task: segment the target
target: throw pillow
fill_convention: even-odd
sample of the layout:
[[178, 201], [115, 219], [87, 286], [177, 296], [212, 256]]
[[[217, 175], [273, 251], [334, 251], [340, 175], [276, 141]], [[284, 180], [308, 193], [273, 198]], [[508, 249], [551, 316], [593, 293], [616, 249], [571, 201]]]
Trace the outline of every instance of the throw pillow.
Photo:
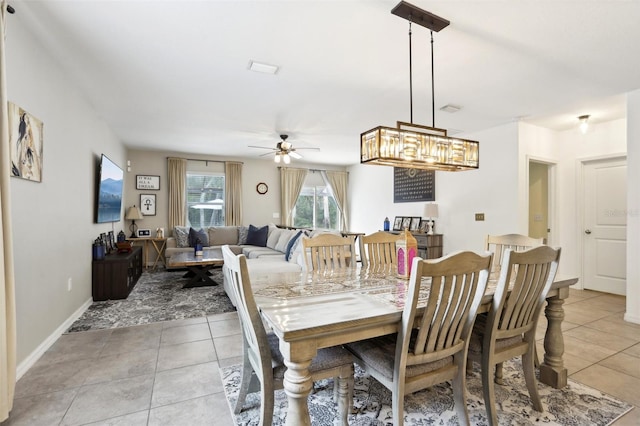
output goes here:
[[278, 241], [275, 246], [275, 250], [279, 251], [280, 252], [285, 253], [286, 251], [287, 246], [292, 237], [296, 235], [297, 231], [292, 229], [293, 230], [283, 229], [280, 234]]
[[177, 247], [181, 248], [190, 247], [189, 240], [189, 229], [185, 227], [177, 226], [173, 229], [173, 234], [176, 240]]
[[266, 246], [272, 249], [276, 250], [276, 246], [281, 235], [284, 230], [284, 229], [279, 228], [274, 225], [275, 226], [268, 226], [268, 236]]
[[267, 243], [267, 238], [269, 229], [267, 225], [263, 226], [265, 227], [258, 228], [250, 224], [248, 231], [247, 240], [247, 245], [252, 245], [256, 246], [265, 247]]
[[209, 246], [208, 236], [206, 232], [201, 228], [200, 230], [196, 230], [192, 228], [190, 228], [188, 236], [189, 240], [189, 247], [195, 247], [198, 240], [202, 246], [205, 247]]
[[241, 245], [247, 244], [248, 228], [249, 227], [244, 226], [240, 226], [238, 229], [238, 244]]
[[294, 246], [295, 246], [297, 241], [300, 240], [300, 237], [303, 233], [303, 231], [298, 231], [289, 241], [286, 248], [285, 255], [285, 259], [289, 262], [290, 262], [292, 257], [295, 249]]

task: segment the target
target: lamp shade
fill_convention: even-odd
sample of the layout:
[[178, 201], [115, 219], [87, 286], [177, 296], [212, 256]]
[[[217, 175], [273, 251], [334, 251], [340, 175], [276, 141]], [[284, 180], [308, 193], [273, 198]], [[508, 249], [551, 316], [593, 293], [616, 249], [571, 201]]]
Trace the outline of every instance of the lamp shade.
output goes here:
[[140, 210], [134, 205], [128, 209], [125, 218], [127, 220], [142, 220], [143, 216]]
[[438, 218], [438, 205], [434, 203], [429, 203], [425, 205], [424, 210], [424, 215], [422, 216], [429, 218]]

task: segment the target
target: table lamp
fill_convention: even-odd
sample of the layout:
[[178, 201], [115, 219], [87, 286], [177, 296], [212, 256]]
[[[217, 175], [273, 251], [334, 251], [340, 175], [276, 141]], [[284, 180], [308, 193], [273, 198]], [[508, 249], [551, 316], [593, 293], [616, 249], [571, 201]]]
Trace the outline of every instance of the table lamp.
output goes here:
[[424, 210], [424, 217], [428, 218], [429, 220], [429, 229], [427, 233], [429, 235], [433, 235], [434, 233], [434, 223], [433, 219], [438, 217], [438, 205], [435, 203], [429, 203], [425, 205]]
[[132, 223], [129, 228], [132, 232], [130, 238], [137, 238], [136, 232], [137, 226], [135, 222], [137, 220], [142, 220], [143, 216], [140, 210], [134, 205], [128, 209], [125, 218], [127, 220], [132, 220]]

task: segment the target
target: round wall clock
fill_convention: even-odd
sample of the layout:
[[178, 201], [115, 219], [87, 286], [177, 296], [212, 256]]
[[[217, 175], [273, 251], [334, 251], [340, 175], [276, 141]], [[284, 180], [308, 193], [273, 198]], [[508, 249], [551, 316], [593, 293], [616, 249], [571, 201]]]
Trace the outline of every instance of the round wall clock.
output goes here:
[[257, 184], [256, 189], [257, 192], [262, 195], [267, 193], [268, 189], [267, 183], [261, 182]]

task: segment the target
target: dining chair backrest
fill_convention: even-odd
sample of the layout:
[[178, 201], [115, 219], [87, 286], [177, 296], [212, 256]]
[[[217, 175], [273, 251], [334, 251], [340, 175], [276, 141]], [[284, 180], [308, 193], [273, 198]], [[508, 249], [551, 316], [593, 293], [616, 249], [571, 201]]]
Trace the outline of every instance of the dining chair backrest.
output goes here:
[[[405, 357], [407, 366], [434, 361], [460, 352], [464, 352], [473, 325], [474, 319], [487, 285], [492, 255], [488, 252], [485, 256], [466, 251], [433, 260], [414, 259], [407, 298], [403, 312], [401, 329], [398, 341], [402, 341], [402, 347], [397, 355]], [[424, 312], [419, 320], [415, 323], [416, 311], [420, 294], [428, 291]], [[431, 283], [427, 286], [421, 286], [422, 277], [430, 277]], [[415, 339], [411, 339], [413, 328], [418, 330]]]
[[501, 268], [504, 251], [507, 249], [511, 249], [515, 251], [520, 251], [545, 244], [545, 238], [535, 238], [520, 234], [506, 234], [504, 235], [487, 235], [485, 242], [485, 250], [494, 253], [491, 271], [492, 274], [498, 273]]
[[245, 256], [233, 253], [229, 246], [223, 245], [222, 250], [226, 273], [236, 300], [236, 306], [243, 334], [244, 340], [250, 361], [255, 370], [261, 377], [267, 374], [271, 375], [271, 353], [265, 329], [253, 295]]
[[523, 251], [515, 251], [507, 248], [503, 254], [503, 265], [498, 279], [491, 309], [488, 316], [487, 331], [493, 335], [492, 340], [507, 338], [524, 333], [535, 328], [547, 294], [555, 278], [558, 267], [561, 249], [547, 246], [539, 246]]
[[356, 266], [356, 262], [353, 238], [340, 236], [335, 234], [326, 233], [317, 235], [311, 238], [303, 237], [303, 243], [305, 263], [308, 271], [324, 272], [336, 269], [343, 269]]
[[360, 255], [362, 266], [377, 269], [397, 265], [396, 242], [400, 236], [384, 231], [379, 231], [369, 235], [360, 236]]

